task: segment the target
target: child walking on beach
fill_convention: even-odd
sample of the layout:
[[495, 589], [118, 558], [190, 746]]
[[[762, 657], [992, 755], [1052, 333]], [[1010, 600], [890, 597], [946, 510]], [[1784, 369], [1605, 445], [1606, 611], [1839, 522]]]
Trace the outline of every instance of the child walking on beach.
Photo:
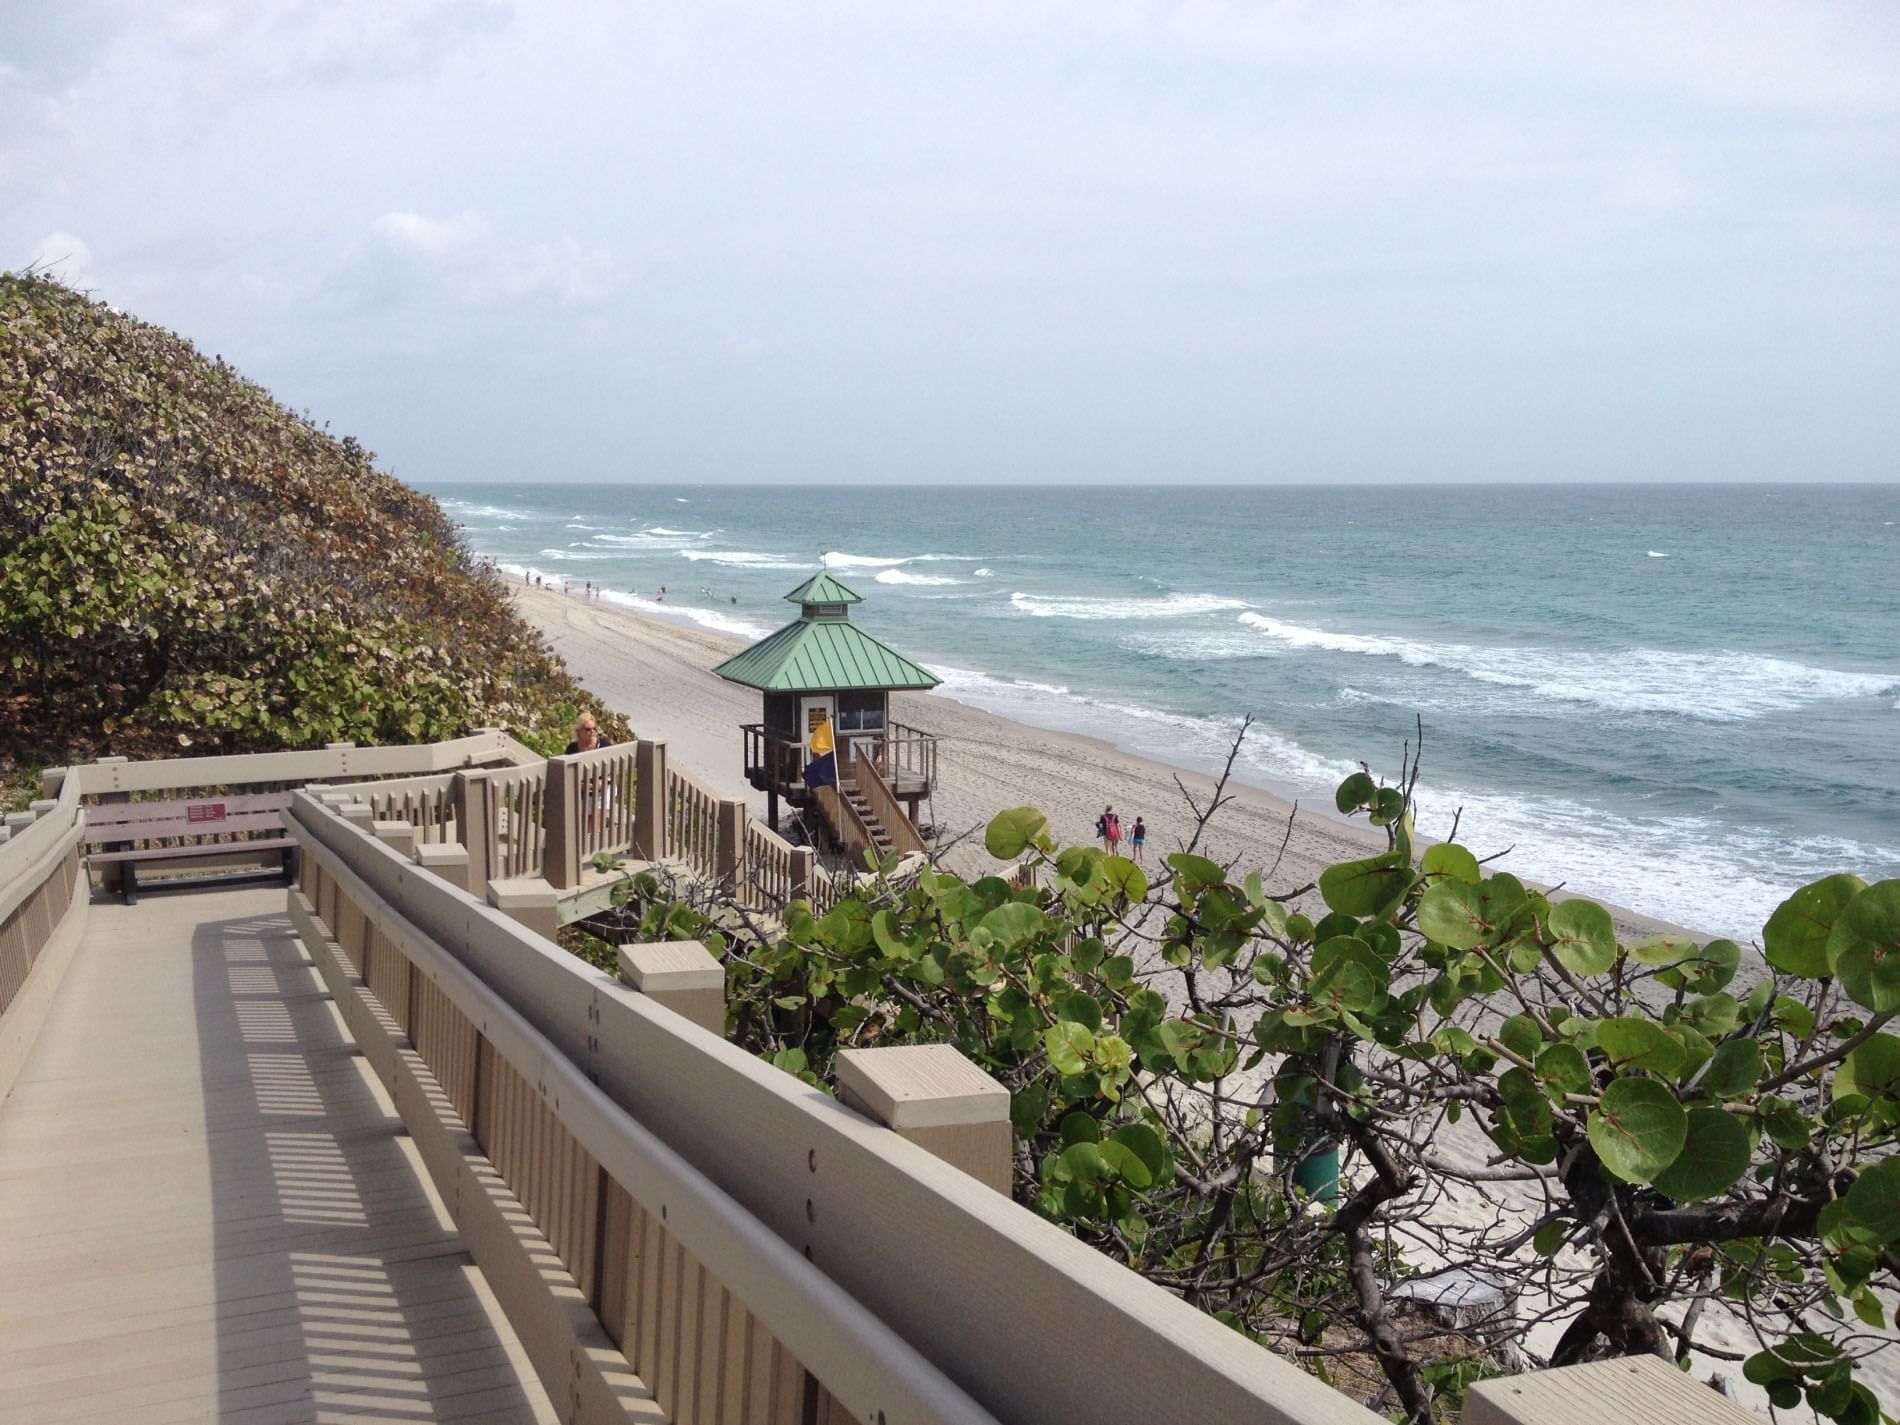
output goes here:
[[1138, 815], [1132, 830], [1131, 842], [1133, 859], [1138, 865], [1144, 863], [1145, 857], [1145, 851], [1146, 831], [1144, 819]]
[[1110, 855], [1118, 853], [1121, 840], [1121, 830], [1119, 818], [1111, 809], [1105, 813], [1106, 827], [1106, 848]]

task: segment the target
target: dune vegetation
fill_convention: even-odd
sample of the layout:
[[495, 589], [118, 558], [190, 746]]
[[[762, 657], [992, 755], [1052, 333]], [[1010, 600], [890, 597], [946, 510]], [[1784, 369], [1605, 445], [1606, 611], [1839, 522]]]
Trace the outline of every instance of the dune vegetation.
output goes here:
[[119, 752], [136, 758], [444, 739], [480, 726], [502, 726], [541, 750], [559, 751], [579, 710], [593, 710], [612, 739], [627, 736], [625, 723], [577, 686], [539, 635], [514, 613], [500, 578], [474, 558], [436, 501], [384, 473], [355, 438], [336, 437], [174, 333], [134, 319], [40, 275], [0, 274], [0, 759], [14, 768]]

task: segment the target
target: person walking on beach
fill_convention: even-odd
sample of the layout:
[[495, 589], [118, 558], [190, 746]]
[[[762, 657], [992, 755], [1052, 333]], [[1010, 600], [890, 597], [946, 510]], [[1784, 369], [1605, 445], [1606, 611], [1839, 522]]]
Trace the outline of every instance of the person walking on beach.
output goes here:
[[1095, 824], [1095, 837], [1103, 843], [1105, 850], [1108, 844], [1108, 832], [1109, 820], [1112, 814], [1112, 807], [1105, 806], [1103, 813], [1099, 815]]
[[1131, 843], [1133, 860], [1138, 864], [1143, 864], [1145, 860], [1145, 851], [1146, 831], [1144, 819], [1138, 815], [1132, 830]]
[[1107, 815], [1107, 849], [1110, 855], [1118, 854], [1122, 837], [1119, 816], [1111, 811]]

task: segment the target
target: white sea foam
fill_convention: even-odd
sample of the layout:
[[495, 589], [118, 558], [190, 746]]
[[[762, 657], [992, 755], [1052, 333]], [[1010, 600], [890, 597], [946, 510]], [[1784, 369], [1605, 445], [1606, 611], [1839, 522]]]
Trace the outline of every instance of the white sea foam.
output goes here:
[[679, 553], [683, 558], [696, 562], [708, 562], [729, 567], [768, 570], [807, 570], [815, 567], [809, 563], [800, 562], [787, 555], [749, 551], [725, 551], [690, 549], [680, 549]]
[[565, 549], [545, 548], [539, 551], [540, 556], [563, 561], [593, 561], [611, 559], [619, 557], [612, 552]]
[[1670, 557], [1667, 553], [1651, 549], [1647, 551], [1647, 557], [1659, 559], [1665, 559]]
[[1251, 611], [1239, 615], [1239, 622], [1280, 643], [1296, 648], [1394, 658], [1410, 666], [1442, 667], [1487, 684], [1526, 691], [1530, 696], [1556, 701], [1588, 703], [1611, 711], [1665, 713], [1712, 721], [1746, 720], [1820, 701], [1882, 695], [1900, 689], [1900, 673], [1860, 673], [1815, 667], [1785, 659], [1739, 652], [1689, 653], [1650, 649], [1596, 650], [1438, 643], [1381, 635], [1351, 634], [1291, 624]]
[[979, 562], [979, 557], [931, 553], [903, 556], [863, 555], [840, 551], [827, 551], [821, 557], [822, 566], [829, 568], [889, 568], [919, 562]]
[[[1239, 720], [1179, 713], [1072, 691], [1069, 687], [1006, 677], [935, 663], [931, 666], [944, 680], [937, 691], [970, 705], [1032, 725], [1098, 737], [1132, 752], [1214, 773], [1225, 759], [1239, 726]], [[1240, 754], [1257, 779], [1278, 786], [1330, 790], [1357, 765], [1321, 756], [1271, 729], [1255, 723]]]
[[599, 596], [602, 600], [652, 616], [677, 621], [686, 621], [717, 631], [757, 639], [765, 636], [773, 630], [761, 624], [720, 610], [700, 608], [682, 604], [667, 603], [612, 589], [602, 589]]
[[1155, 598], [1101, 598], [1082, 596], [1037, 596], [1018, 591], [1011, 594], [1009, 603], [1018, 611], [1036, 617], [1059, 617], [1082, 620], [1117, 620], [1180, 617], [1247, 608], [1245, 601], [1211, 594], [1192, 594], [1177, 592]]
[[993, 570], [984, 567], [973, 570], [973, 576], [978, 577], [989, 577], [993, 576]]
[[910, 573], [900, 568], [893, 567], [882, 569], [875, 577], [875, 582], [891, 585], [928, 586], [945, 586], [958, 584], [964, 582], [954, 577], [925, 575]]
[[645, 533], [656, 536], [669, 537], [681, 537], [698, 539], [708, 537], [718, 531], [693, 531], [674, 529], [658, 525], [654, 525], [647, 528]]
[[532, 520], [542, 517], [534, 512], [487, 504], [472, 503], [451, 498], [439, 501], [443, 508], [454, 513], [488, 519], [511, 520]]

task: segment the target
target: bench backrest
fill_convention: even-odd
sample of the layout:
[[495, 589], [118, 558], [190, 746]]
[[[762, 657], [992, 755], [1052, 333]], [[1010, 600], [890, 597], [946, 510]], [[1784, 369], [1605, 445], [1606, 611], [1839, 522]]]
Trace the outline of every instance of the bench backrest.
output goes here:
[[91, 845], [138, 840], [282, 830], [284, 809], [291, 803], [288, 791], [181, 800], [110, 803], [85, 807], [85, 841]]

